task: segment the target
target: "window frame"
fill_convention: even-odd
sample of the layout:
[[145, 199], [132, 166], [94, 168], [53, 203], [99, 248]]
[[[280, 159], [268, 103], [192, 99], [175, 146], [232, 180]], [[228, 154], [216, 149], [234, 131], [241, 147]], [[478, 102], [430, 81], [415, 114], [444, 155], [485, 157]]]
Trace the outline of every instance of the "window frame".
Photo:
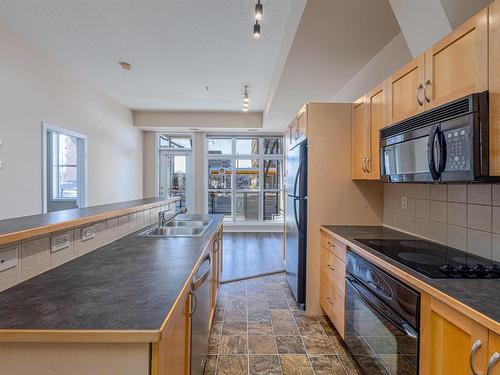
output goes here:
[[[264, 220], [264, 197], [265, 193], [277, 193], [281, 194], [281, 210], [284, 211], [283, 180], [283, 166], [284, 160], [283, 149], [284, 145], [283, 138], [281, 134], [230, 135], [224, 134], [211, 134], [205, 136], [205, 144], [206, 150], [205, 155], [207, 159], [205, 171], [206, 181], [204, 189], [206, 198], [206, 209], [209, 213], [208, 196], [210, 192], [231, 193], [231, 213], [230, 217], [226, 217], [224, 221], [234, 224], [266, 224], [283, 223], [280, 221]], [[231, 160], [231, 189], [212, 189], [208, 187], [209, 160]], [[259, 162], [258, 185], [258, 189], [238, 189], [236, 185], [236, 170], [237, 160], [256, 160]], [[259, 215], [257, 220], [236, 220], [236, 211], [237, 193], [258, 193], [258, 211]], [[280, 180], [280, 188], [276, 189], [266, 189], [264, 181], [264, 161], [273, 160], [278, 161], [281, 165], [279, 178]], [[209, 139], [220, 138], [231, 139], [231, 154], [210, 154], [208, 150], [208, 145]], [[236, 154], [236, 139], [251, 139], [258, 138], [258, 154]], [[264, 154], [264, 138], [281, 138], [281, 154]]]

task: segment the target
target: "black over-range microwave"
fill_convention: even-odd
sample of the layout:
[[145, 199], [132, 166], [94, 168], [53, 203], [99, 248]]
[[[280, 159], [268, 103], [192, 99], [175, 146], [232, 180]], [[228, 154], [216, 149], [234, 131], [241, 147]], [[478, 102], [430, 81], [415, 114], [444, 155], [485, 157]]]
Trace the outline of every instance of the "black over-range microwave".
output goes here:
[[380, 131], [380, 152], [381, 172], [382, 180], [389, 182], [454, 182], [483, 181], [489, 178], [489, 139], [488, 116], [488, 92], [470, 95], [419, 114], [395, 124]]

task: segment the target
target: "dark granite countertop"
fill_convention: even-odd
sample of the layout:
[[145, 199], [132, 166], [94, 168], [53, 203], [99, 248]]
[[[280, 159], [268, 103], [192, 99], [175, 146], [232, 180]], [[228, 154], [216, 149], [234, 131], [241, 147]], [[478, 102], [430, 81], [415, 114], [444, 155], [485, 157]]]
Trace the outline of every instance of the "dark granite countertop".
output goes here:
[[[25, 238], [30, 235], [30, 231], [40, 230], [40, 228], [46, 228], [47, 234], [53, 228], [58, 231], [57, 226], [65, 223], [88, 218], [90, 221], [94, 219], [98, 220], [102, 220], [102, 216], [111, 215], [115, 212], [119, 213], [120, 211], [132, 209], [143, 206], [152, 205], [167, 204], [179, 198], [146, 198], [141, 199], [103, 205], [59, 211], [22, 217], [0, 220], [0, 244], [9, 241], [11, 236], [23, 232]], [[33, 235], [40, 235], [38, 232]]]
[[0, 294], [0, 330], [12, 329], [23, 330], [159, 330], [206, 246], [222, 221], [223, 215], [185, 215], [183, 218], [212, 219], [213, 223], [202, 237], [194, 238], [179, 237], [162, 238], [140, 237], [136, 235], [143, 230], [131, 234], [89, 253], [10, 288]]
[[392, 229], [380, 226], [349, 226], [323, 225], [324, 228], [332, 232], [392, 265], [429, 285], [443, 293], [497, 322], [500, 322], [500, 279], [443, 279], [429, 278], [371, 248], [356, 240], [357, 239], [421, 239]]

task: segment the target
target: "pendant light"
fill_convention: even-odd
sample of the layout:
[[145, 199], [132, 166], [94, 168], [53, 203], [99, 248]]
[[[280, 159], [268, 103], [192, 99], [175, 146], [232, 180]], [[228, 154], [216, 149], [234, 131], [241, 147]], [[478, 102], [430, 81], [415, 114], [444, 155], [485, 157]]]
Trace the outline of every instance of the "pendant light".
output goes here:
[[258, 1], [258, 2], [255, 6], [255, 18], [258, 22], [259, 21], [263, 19], [263, 7], [259, 0]]
[[245, 85], [245, 87], [243, 97], [243, 111], [246, 112], [248, 111], [249, 107], [249, 97], [247, 87], [247, 85]]
[[255, 24], [254, 25], [253, 31], [253, 36], [256, 40], [257, 39], [261, 37], [260, 29], [260, 25], [258, 20], [257, 19]]

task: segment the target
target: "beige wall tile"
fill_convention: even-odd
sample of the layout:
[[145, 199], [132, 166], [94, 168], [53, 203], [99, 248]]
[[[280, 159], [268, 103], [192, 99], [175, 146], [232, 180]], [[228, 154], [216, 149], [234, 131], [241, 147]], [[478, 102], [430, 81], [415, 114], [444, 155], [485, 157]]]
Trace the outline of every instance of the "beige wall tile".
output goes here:
[[448, 202], [452, 202], [465, 203], [467, 202], [467, 185], [449, 185], [447, 186], [448, 190], [447, 195]]
[[403, 229], [407, 232], [411, 233], [415, 233], [416, 224], [415, 219], [415, 217], [409, 216], [404, 216]]
[[496, 261], [500, 262], [500, 235], [496, 234], [492, 234], [492, 259]]
[[446, 201], [447, 197], [447, 185], [431, 185], [430, 189], [431, 193], [431, 200], [444, 201]]
[[415, 217], [416, 208], [415, 204], [415, 199], [413, 198], [407, 198], [407, 208], [406, 210], [402, 210], [404, 215], [408, 216]]
[[78, 228], [73, 230], [74, 248], [74, 253], [75, 257], [77, 257], [85, 254], [93, 250], [94, 248], [94, 238], [90, 238], [82, 242], [81, 235], [82, 228]]
[[392, 213], [397, 214], [402, 214], [401, 203], [401, 198], [399, 197], [390, 197], [391, 201]]
[[447, 220], [448, 224], [456, 225], [464, 227], [468, 226], [467, 225], [467, 205], [463, 203], [447, 203]]
[[140, 211], [136, 213], [136, 223], [137, 223], [136, 227], [137, 229], [141, 229], [145, 226], [144, 221], [144, 211]]
[[121, 237], [127, 235], [129, 232], [129, 222], [128, 224], [129, 217], [127, 216], [122, 216], [118, 218], [119, 220], [118, 233], [119, 237]]
[[25, 280], [46, 271], [51, 268], [50, 255], [50, 236], [22, 241], [21, 248], [21, 279]]
[[430, 223], [430, 239], [441, 244], [445, 245], [446, 243], [446, 237], [447, 231], [446, 224], [438, 222], [432, 221]]
[[404, 216], [399, 214], [393, 214], [392, 220], [393, 218], [393, 224], [392, 226], [399, 229], [404, 230]]
[[500, 184], [493, 184], [492, 187], [492, 204], [496, 206], [500, 206]]
[[431, 221], [443, 222], [444, 224], [446, 221], [446, 214], [447, 204], [446, 202], [438, 201], [431, 201], [430, 206], [430, 215]]
[[447, 225], [447, 245], [454, 248], [465, 251], [467, 250], [467, 228], [463, 227], [451, 225]]
[[[70, 244], [67, 248], [54, 252], [50, 251], [50, 266], [55, 267], [62, 264], [67, 262], [74, 257], [74, 244], [73, 231], [69, 231], [70, 239]], [[59, 235], [68, 232], [61, 232], [59, 233], [55, 233], [51, 238]]]
[[93, 240], [93, 248], [96, 249], [103, 246], [103, 245], [107, 243], [107, 225], [106, 221], [102, 221], [102, 222], [95, 223], [96, 233], [96, 234]]
[[487, 232], [479, 231], [471, 229], [468, 229], [467, 238], [468, 245], [467, 246], [467, 251], [471, 253], [491, 259], [492, 253], [492, 234]]
[[114, 218], [112, 219], [108, 219], [106, 222], [106, 230], [107, 242], [110, 242], [116, 240], [119, 236], [119, 220], [118, 218]]
[[491, 232], [491, 225], [492, 221], [491, 210], [492, 210], [491, 206], [468, 205], [468, 228], [485, 231]]
[[415, 221], [415, 234], [418, 236], [426, 238], [430, 238], [430, 220], [416, 218]]
[[407, 196], [409, 198], [415, 198], [416, 192], [416, 185], [412, 184], [404, 184], [404, 190], [403, 195]]
[[393, 215], [392, 213], [388, 211], [384, 211], [383, 214], [383, 224], [387, 226], [392, 226], [393, 224]]
[[391, 203], [391, 198], [387, 196], [384, 195], [383, 202], [383, 212], [392, 212]]
[[17, 284], [21, 281], [21, 277], [20, 254], [20, 245], [17, 243], [11, 244], [5, 246], [0, 249], [0, 253], [13, 250], [14, 248], [17, 253], [17, 266], [13, 267], [0, 272], [0, 292], [8, 288]]
[[422, 199], [430, 199], [430, 185], [426, 184], [418, 184], [416, 185], [415, 186], [415, 198]]
[[468, 187], [468, 203], [472, 204], [476, 204], [491, 205], [491, 185], [487, 184], [469, 184]]
[[497, 207], [493, 206], [492, 209], [492, 232], [500, 234], [500, 207]]
[[399, 198], [403, 196], [404, 194], [404, 188], [405, 190], [404, 184], [394, 184], [394, 196]]
[[415, 216], [418, 218], [430, 220], [430, 200], [426, 199], [416, 199], [415, 202]]
[[384, 198], [392, 195], [392, 184], [388, 183], [384, 183], [383, 186], [383, 194]]

